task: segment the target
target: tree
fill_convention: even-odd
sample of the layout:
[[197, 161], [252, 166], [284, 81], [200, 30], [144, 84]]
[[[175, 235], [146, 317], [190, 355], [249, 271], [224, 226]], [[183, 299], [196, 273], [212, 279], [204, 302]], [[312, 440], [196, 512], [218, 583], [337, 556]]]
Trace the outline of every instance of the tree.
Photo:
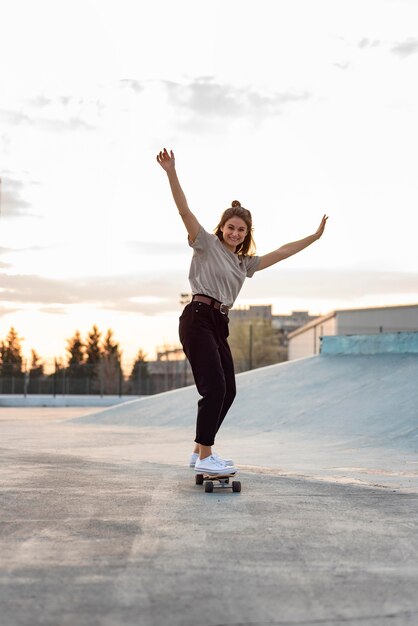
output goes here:
[[87, 375], [91, 381], [97, 381], [99, 374], [100, 363], [103, 356], [103, 350], [100, 344], [101, 337], [101, 333], [96, 325], [93, 326], [87, 337], [86, 348], [85, 352], [86, 356], [86, 363]]
[[41, 358], [33, 348], [31, 352], [30, 378], [38, 378], [44, 375], [44, 364], [41, 360]]
[[67, 347], [66, 349], [69, 354], [68, 361], [69, 375], [75, 378], [79, 378], [85, 375], [85, 346], [83, 342], [79, 331], [77, 330], [72, 338], [67, 340]]
[[277, 331], [273, 328], [270, 320], [255, 319], [243, 321], [239, 320], [231, 320], [230, 327], [229, 343], [236, 367], [237, 372], [244, 371], [272, 364], [283, 360], [281, 355], [279, 337]]
[[274, 329], [270, 320], [263, 320], [259, 319], [253, 326], [252, 368], [264, 367], [265, 366], [280, 362], [281, 360], [279, 333]]
[[0, 342], [0, 353], [2, 376], [22, 376], [23, 374], [22, 368], [23, 360], [22, 354], [21, 339], [15, 329], [11, 327], [5, 341]]
[[129, 386], [131, 391], [140, 395], [147, 394], [149, 391], [149, 381], [150, 375], [148, 369], [148, 365], [146, 361], [148, 355], [141, 349], [137, 353], [136, 359], [133, 365], [129, 379], [130, 384]]
[[122, 375], [121, 362], [121, 352], [118, 343], [114, 341], [112, 329], [108, 329], [104, 338], [102, 345], [103, 354], [102, 361], [102, 368], [104, 388], [104, 393], [113, 394], [119, 393], [121, 390]]

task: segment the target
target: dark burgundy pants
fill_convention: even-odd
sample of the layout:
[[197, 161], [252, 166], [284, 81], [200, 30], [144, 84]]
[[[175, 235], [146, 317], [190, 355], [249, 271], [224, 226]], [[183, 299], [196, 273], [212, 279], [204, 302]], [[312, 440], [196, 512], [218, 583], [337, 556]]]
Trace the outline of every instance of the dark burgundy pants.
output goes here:
[[192, 301], [185, 308], [180, 318], [179, 335], [186, 356], [190, 363], [198, 392], [202, 396], [198, 403], [196, 431], [196, 443], [208, 446], [213, 446], [216, 435], [236, 395], [236, 391], [234, 367], [231, 353], [227, 340], [229, 332], [228, 327], [229, 319], [219, 311], [206, 303]]

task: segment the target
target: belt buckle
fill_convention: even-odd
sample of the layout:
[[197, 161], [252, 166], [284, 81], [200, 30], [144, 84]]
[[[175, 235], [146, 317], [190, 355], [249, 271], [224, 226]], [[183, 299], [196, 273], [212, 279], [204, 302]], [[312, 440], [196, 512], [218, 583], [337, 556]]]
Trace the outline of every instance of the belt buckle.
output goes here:
[[221, 303], [219, 309], [219, 310], [223, 315], [227, 315], [228, 313], [228, 308], [225, 304]]

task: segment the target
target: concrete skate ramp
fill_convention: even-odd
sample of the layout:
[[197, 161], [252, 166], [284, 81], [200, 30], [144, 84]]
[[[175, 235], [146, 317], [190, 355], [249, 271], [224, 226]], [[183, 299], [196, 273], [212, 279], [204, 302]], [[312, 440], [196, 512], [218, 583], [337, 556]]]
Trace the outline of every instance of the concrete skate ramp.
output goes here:
[[[263, 433], [273, 436], [280, 433], [299, 434], [305, 439], [320, 437], [325, 441], [342, 441], [357, 446], [390, 447], [418, 452], [418, 354], [383, 354], [379, 355], [321, 355], [258, 369], [237, 376], [237, 397], [223, 427], [229, 431]], [[179, 427], [193, 430], [198, 396], [194, 386], [129, 402], [80, 418], [77, 422], [146, 427]]]
[[[324, 338], [321, 355], [246, 372], [237, 376], [237, 397], [216, 440], [217, 452], [236, 461], [240, 469], [257, 468], [257, 472], [271, 472], [337, 482], [346, 482], [418, 491], [418, 332], [411, 337], [401, 336]], [[198, 394], [194, 386], [130, 402], [94, 413], [77, 421], [129, 429], [128, 435], [141, 442], [146, 447], [149, 460], [184, 465], [192, 448]]]

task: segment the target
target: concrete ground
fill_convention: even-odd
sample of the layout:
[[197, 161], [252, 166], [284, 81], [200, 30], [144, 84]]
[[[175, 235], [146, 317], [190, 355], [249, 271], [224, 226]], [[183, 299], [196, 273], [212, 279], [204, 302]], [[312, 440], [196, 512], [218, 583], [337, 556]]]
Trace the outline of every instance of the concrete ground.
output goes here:
[[[309, 625], [396, 626], [418, 624], [418, 491], [415, 483], [397, 473], [395, 482], [381, 473], [376, 483], [364, 456], [365, 480], [360, 483], [350, 471], [346, 476], [327, 467], [325, 442], [323, 459], [318, 457], [320, 447], [309, 447], [309, 441], [287, 439], [286, 453], [279, 445], [269, 433], [260, 434], [257, 451], [248, 443], [256, 434], [244, 431], [231, 442], [227, 429], [222, 443], [240, 459], [242, 488], [240, 495], [229, 491], [207, 494], [194, 483], [194, 472], [183, 465], [190, 451], [190, 428], [83, 423], [71, 420], [90, 411], [85, 408], [1, 408], [0, 413], [0, 626], [118, 626], [220, 626]], [[275, 464], [265, 462], [275, 448], [279, 459]], [[354, 451], [350, 461], [356, 463]]]

